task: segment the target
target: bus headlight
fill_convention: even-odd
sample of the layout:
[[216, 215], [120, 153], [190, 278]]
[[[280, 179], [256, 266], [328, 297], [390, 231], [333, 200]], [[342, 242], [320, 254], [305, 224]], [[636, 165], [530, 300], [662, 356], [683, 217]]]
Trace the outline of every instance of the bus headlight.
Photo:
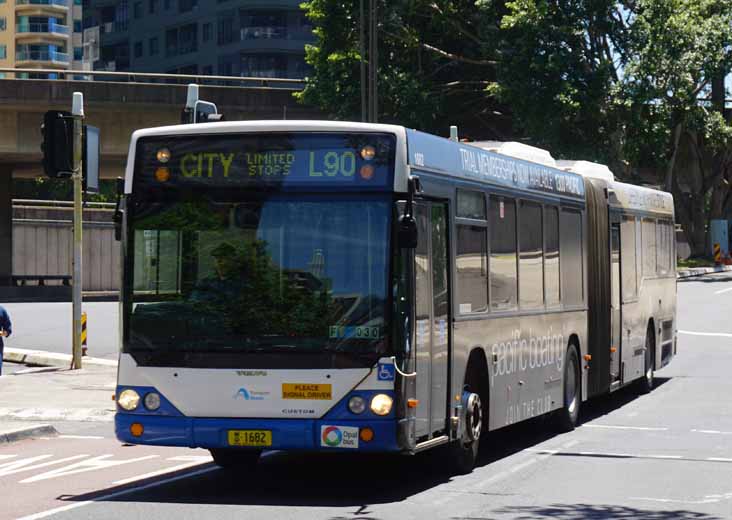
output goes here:
[[366, 402], [362, 397], [358, 396], [354, 396], [350, 398], [348, 403], [348, 407], [351, 412], [355, 414], [360, 414], [364, 412], [366, 408]]
[[145, 395], [143, 402], [146, 409], [150, 411], [155, 411], [160, 407], [161, 403], [160, 395], [155, 392], [150, 392]]
[[139, 404], [140, 398], [139, 394], [134, 390], [130, 389], [126, 389], [120, 393], [117, 401], [119, 406], [123, 409], [127, 411], [131, 411], [137, 408]]
[[385, 394], [378, 394], [373, 397], [371, 401], [370, 406], [371, 411], [377, 415], [383, 416], [388, 415], [391, 410], [393, 402], [392, 398]]

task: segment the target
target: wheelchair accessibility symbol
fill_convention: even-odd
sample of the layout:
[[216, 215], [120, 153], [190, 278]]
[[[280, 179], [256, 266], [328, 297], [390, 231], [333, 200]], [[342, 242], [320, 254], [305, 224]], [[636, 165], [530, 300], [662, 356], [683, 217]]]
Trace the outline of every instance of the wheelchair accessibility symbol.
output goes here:
[[379, 363], [377, 373], [377, 379], [381, 381], [393, 381], [395, 377], [394, 364], [385, 364]]

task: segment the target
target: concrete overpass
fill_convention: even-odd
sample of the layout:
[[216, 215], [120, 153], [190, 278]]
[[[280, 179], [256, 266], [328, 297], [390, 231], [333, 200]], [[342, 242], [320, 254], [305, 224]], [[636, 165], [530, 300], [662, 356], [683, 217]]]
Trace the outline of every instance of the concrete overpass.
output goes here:
[[[0, 286], [11, 286], [12, 266], [12, 177], [33, 177], [41, 175], [40, 130], [43, 113], [50, 109], [69, 110], [73, 92], [78, 91], [84, 93], [86, 123], [101, 128], [101, 176], [106, 179], [122, 176], [131, 133], [136, 129], [178, 123], [186, 98], [186, 84], [152, 83], [93, 81], [0, 79]], [[228, 120], [281, 119], [316, 119], [323, 116], [318, 110], [298, 104], [291, 94], [297, 89], [242, 86], [200, 86], [200, 98], [215, 103]], [[159, 80], [171, 79], [160, 75]]]

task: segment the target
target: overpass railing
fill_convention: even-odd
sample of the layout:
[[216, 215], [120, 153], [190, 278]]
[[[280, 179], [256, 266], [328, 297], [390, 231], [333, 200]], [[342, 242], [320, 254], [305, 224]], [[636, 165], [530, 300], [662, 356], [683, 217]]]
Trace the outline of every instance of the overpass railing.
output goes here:
[[8, 78], [7, 74], [28, 74], [35, 79], [40, 75], [48, 74], [62, 81], [97, 81], [104, 80], [116, 82], [174, 84], [198, 83], [202, 85], [277, 88], [293, 90], [301, 90], [305, 84], [305, 80], [296, 78], [232, 76], [193, 74], [174, 74], [160, 73], [76, 70], [69, 70], [26, 68], [16, 68], [0, 67], [0, 75], [5, 75], [5, 79], [25, 79], [21, 78]]

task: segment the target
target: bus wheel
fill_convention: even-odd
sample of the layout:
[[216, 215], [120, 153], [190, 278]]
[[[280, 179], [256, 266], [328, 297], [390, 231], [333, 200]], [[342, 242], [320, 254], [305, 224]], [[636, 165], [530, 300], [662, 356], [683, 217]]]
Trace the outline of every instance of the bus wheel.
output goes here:
[[261, 454], [261, 450], [252, 450], [229, 448], [219, 448], [210, 450], [212, 456], [215, 463], [222, 468], [227, 469], [245, 469], [253, 467], [257, 464]]
[[480, 397], [477, 393], [466, 392], [463, 395], [463, 404], [465, 427], [461, 439], [454, 441], [449, 450], [450, 463], [454, 472], [458, 474], [468, 474], [474, 469], [477, 459], [480, 439], [483, 428], [483, 409]]
[[567, 350], [566, 361], [564, 365], [564, 390], [563, 394], [564, 404], [563, 408], [558, 411], [557, 418], [557, 426], [560, 431], [565, 432], [572, 431], [578, 423], [581, 400], [580, 393], [581, 382], [580, 377], [580, 366], [576, 346], [570, 345]]
[[637, 391], [641, 394], [647, 394], [653, 389], [654, 383], [654, 362], [655, 342], [654, 327], [649, 323], [646, 336], [644, 362], [644, 377], [638, 380], [636, 384]]

